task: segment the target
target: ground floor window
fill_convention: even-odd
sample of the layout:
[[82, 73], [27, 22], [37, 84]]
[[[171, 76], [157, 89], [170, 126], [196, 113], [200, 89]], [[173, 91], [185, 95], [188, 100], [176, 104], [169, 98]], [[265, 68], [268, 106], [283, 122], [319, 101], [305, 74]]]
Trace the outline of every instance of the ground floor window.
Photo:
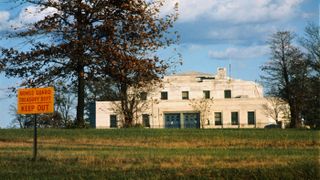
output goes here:
[[255, 112], [253, 111], [249, 111], [247, 115], [248, 119], [248, 124], [250, 125], [254, 125], [255, 123]]
[[117, 116], [115, 115], [110, 115], [110, 127], [113, 128], [117, 128]]
[[239, 119], [238, 112], [231, 112], [231, 124], [234, 125], [239, 125]]
[[142, 115], [143, 125], [145, 127], [150, 127], [150, 118], [149, 114], [144, 114]]
[[222, 113], [220, 112], [216, 112], [214, 113], [215, 117], [215, 125], [222, 125]]

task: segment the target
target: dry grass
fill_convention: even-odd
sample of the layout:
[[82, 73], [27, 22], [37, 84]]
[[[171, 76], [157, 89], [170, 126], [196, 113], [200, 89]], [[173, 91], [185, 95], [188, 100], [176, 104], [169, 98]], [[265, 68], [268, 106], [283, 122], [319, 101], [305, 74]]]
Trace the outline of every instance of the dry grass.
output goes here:
[[[72, 148], [84, 148], [93, 147], [96, 149], [103, 148], [107, 146], [126, 147], [134, 147], [157, 148], [209, 148], [214, 147], [223, 148], [242, 147], [265, 148], [269, 148], [273, 147], [278, 148], [307, 148], [320, 147], [320, 140], [307, 141], [305, 140], [259, 140], [237, 139], [223, 139], [201, 140], [196, 139], [181, 141], [161, 141], [154, 139], [143, 139], [145, 140], [138, 139], [134, 140], [130, 139], [115, 139], [111, 138], [107, 139], [94, 139], [84, 138], [73, 140], [68, 139], [64, 138], [55, 139], [49, 138], [42, 138], [38, 140], [40, 145], [45, 146], [57, 146]], [[0, 142], [0, 147], [24, 147], [32, 145], [33, 141], [34, 140], [30, 139], [26, 141], [20, 141]]]
[[[307, 167], [316, 167], [320, 164], [319, 153], [320, 147], [319, 132], [303, 132], [297, 131], [297, 133], [310, 133], [303, 138], [295, 138], [289, 135], [284, 138], [276, 138], [278, 137], [267, 138], [259, 133], [263, 133], [267, 136], [269, 132], [259, 131], [256, 138], [232, 137], [228, 137], [228, 132], [218, 132], [223, 134], [217, 137], [214, 131], [209, 131], [202, 135], [192, 138], [182, 138], [177, 129], [175, 137], [164, 137], [163, 135], [143, 136], [134, 136], [135, 131], [119, 131], [122, 133], [127, 133], [127, 135], [122, 137], [116, 137], [109, 131], [105, 131], [106, 134], [93, 136], [83, 134], [79, 137], [71, 135], [67, 136], [62, 134], [46, 134], [39, 137], [38, 146], [38, 164], [33, 164], [30, 160], [32, 153], [32, 137], [16, 138], [0, 139], [0, 175], [6, 175], [10, 178], [10, 174], [5, 173], [4, 170], [12, 172], [17, 175], [27, 173], [27, 170], [21, 168], [30, 165], [40, 168], [53, 168], [50, 172], [54, 174], [61, 171], [66, 171], [76, 176], [78, 173], [82, 178], [82, 172], [86, 172], [90, 174], [91, 169], [93, 174], [107, 172], [116, 173], [115, 177], [121, 178], [120, 172], [135, 172], [132, 177], [141, 177], [156, 179], [179, 177], [200, 177], [204, 174], [226, 178], [233, 173], [243, 173], [244, 177], [248, 176], [244, 173], [260, 173], [266, 171], [264, 175], [268, 176], [267, 169], [272, 169], [279, 172], [302, 164]], [[153, 176], [160, 171], [168, 173], [160, 176]], [[299, 175], [307, 173], [308, 170], [302, 170]], [[147, 175], [140, 171], [147, 171], [151, 173]], [[229, 172], [225, 175], [220, 174], [225, 171]], [[294, 171], [287, 171], [290, 173], [297, 173]], [[280, 133], [287, 133], [285, 130]], [[234, 168], [238, 172], [233, 172]], [[40, 174], [44, 175], [41, 170]], [[316, 169], [313, 170], [317, 173]]]

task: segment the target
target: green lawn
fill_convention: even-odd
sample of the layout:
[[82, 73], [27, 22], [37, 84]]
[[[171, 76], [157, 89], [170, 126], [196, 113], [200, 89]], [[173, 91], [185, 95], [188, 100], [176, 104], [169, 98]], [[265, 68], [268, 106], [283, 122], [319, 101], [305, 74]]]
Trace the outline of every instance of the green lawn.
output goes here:
[[238, 129], [212, 130], [190, 129], [131, 129], [97, 130], [92, 129], [74, 130], [38, 129], [38, 158], [36, 162], [31, 161], [32, 155], [33, 130], [8, 130], [0, 129], [0, 179], [320, 179], [319, 169], [320, 159], [320, 131], [304, 130], [258, 129]]

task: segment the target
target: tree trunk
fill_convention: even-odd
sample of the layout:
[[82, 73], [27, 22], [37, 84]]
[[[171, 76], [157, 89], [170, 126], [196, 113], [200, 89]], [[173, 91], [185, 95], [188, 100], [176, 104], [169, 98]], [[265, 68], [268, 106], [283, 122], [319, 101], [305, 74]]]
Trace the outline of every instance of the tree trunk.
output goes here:
[[77, 113], [77, 117], [76, 124], [78, 128], [82, 128], [85, 126], [84, 119], [84, 107], [85, 103], [84, 99], [85, 93], [84, 89], [85, 89], [84, 68], [84, 45], [83, 47], [84, 39], [84, 34], [85, 30], [84, 23], [84, 18], [82, 13], [82, 9], [81, 4], [82, 6], [82, 0], [77, 0], [77, 8], [78, 8], [75, 16], [77, 23], [78, 26], [77, 31], [77, 38], [80, 43], [76, 44], [76, 50], [77, 51], [73, 52], [78, 54], [74, 54], [77, 59], [75, 60], [79, 63], [77, 64], [78, 88], [78, 96]]
[[77, 127], [82, 128], [85, 126], [84, 119], [84, 113], [85, 99], [84, 101], [85, 91], [84, 93], [85, 83], [84, 76], [83, 67], [80, 66], [78, 69], [78, 95], [77, 112], [76, 123]]
[[300, 111], [298, 110], [296, 106], [297, 106], [294, 101], [290, 103], [289, 102], [290, 108], [290, 112], [291, 116], [290, 127], [293, 128], [300, 128], [301, 126]]
[[17, 120], [19, 121], [20, 129], [24, 129], [24, 127], [22, 121], [23, 120]]
[[128, 101], [124, 101], [120, 102], [123, 103], [122, 108], [124, 109], [122, 109], [124, 117], [124, 121], [125, 119], [124, 124], [125, 122], [124, 127], [132, 127], [133, 125], [133, 113], [132, 109], [128, 107], [129, 105], [128, 98], [125, 99]]
[[124, 117], [124, 122], [123, 127], [132, 127], [133, 125], [133, 113], [132, 109], [130, 105], [130, 100], [127, 93], [128, 91], [128, 87], [126, 83], [122, 83], [119, 87], [121, 99], [121, 111]]

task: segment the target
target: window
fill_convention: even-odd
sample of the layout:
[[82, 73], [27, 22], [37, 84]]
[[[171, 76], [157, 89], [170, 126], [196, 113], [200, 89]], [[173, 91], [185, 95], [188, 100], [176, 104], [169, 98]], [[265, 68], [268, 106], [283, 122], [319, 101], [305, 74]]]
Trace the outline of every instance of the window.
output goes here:
[[239, 125], [238, 112], [231, 112], [231, 124], [234, 125]]
[[254, 125], [255, 123], [255, 112], [253, 111], [249, 111], [247, 115], [248, 119], [248, 124], [250, 125]]
[[224, 97], [227, 98], [231, 98], [231, 90], [225, 90], [224, 93]]
[[189, 92], [187, 91], [182, 91], [182, 99], [189, 99]]
[[149, 114], [144, 114], [142, 115], [143, 125], [145, 127], [150, 127], [150, 123]]
[[204, 98], [206, 99], [210, 99], [210, 91], [203, 91]]
[[215, 125], [222, 125], [222, 113], [220, 112], [216, 112], [214, 113], [215, 119]]
[[147, 92], [141, 92], [140, 95], [140, 100], [147, 100]]
[[115, 115], [110, 115], [110, 127], [113, 128], [117, 128], [117, 116]]
[[164, 91], [162, 92], [161, 93], [161, 100], [167, 100], [168, 98], [168, 92]]

